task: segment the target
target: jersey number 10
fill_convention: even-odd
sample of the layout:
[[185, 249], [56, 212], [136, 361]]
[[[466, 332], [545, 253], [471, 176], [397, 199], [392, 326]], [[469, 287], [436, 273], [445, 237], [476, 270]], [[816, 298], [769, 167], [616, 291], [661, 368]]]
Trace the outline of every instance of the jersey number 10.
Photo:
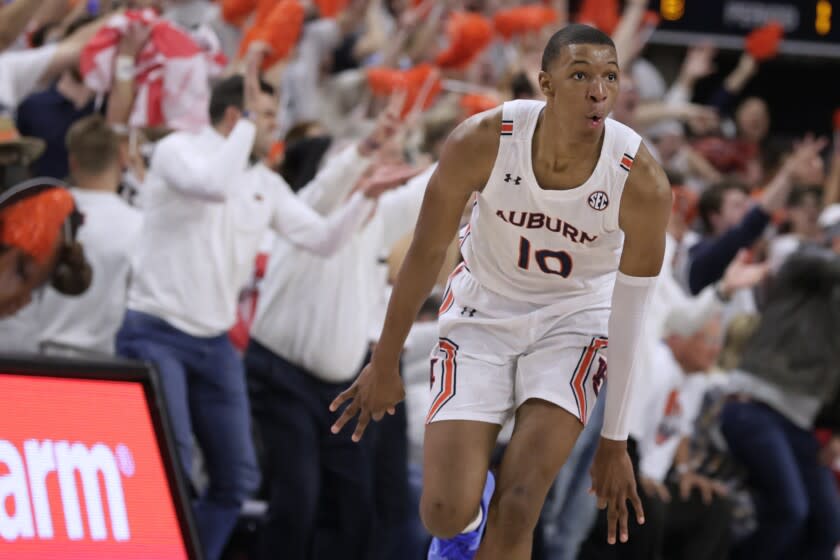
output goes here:
[[[553, 274], [558, 275], [564, 278], [568, 278], [571, 273], [573, 266], [572, 258], [567, 252], [543, 249], [534, 251], [534, 259], [542, 272], [548, 274]], [[531, 244], [529, 240], [524, 237], [520, 237], [518, 264], [519, 267], [525, 270], [529, 269], [531, 257]]]

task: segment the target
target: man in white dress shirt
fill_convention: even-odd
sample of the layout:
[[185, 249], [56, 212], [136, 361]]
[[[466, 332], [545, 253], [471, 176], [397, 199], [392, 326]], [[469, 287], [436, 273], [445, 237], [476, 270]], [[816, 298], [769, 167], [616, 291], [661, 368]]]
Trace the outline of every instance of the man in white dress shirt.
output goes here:
[[[375, 560], [370, 531], [378, 517], [387, 523], [379, 545], [386, 548], [388, 537], [399, 534], [393, 529], [414, 513], [408, 505], [405, 420], [403, 411], [401, 430], [385, 444], [396, 470], [402, 452], [402, 472], [381, 478], [375, 471], [374, 445], [356, 445], [348, 435], [332, 436], [329, 431], [331, 416], [326, 406], [355, 379], [371, 349], [371, 329], [380, 318], [388, 271], [386, 257], [397, 242], [414, 228], [427, 182], [436, 166], [431, 167], [401, 187], [382, 196], [374, 214], [338, 253], [327, 259], [310, 256], [283, 239], [276, 240], [263, 284], [245, 360], [253, 414], [266, 451], [265, 473], [269, 492], [269, 519], [260, 542], [260, 559], [273, 559], [281, 549], [285, 560], [306, 560], [312, 555], [319, 513], [329, 509], [337, 531], [318, 533], [318, 556], [351, 560]], [[299, 195], [320, 212], [330, 212], [345, 196], [350, 185], [329, 189], [310, 183]], [[374, 483], [389, 485], [383, 499], [375, 500]], [[396, 424], [399, 418], [388, 418]]]
[[[261, 239], [269, 227], [298, 247], [326, 256], [338, 250], [373, 209], [375, 192], [357, 192], [328, 217], [322, 217], [298, 199], [280, 177], [260, 163], [271, 145], [277, 106], [271, 86], [258, 80], [259, 60], [251, 59], [245, 78], [231, 77], [214, 88], [210, 104], [211, 125], [198, 133], [177, 132], [160, 141], [156, 149], [140, 196], [145, 222], [124, 323], [117, 337], [117, 351], [124, 356], [151, 361], [159, 371], [183, 468], [190, 472], [193, 432], [205, 456], [210, 484], [194, 505], [199, 535], [208, 560], [218, 560], [235, 525], [242, 502], [257, 488], [260, 479], [250, 432], [249, 407], [242, 364], [226, 334], [235, 321], [237, 295], [250, 276]], [[358, 149], [339, 162], [344, 167], [333, 175], [352, 184], [367, 165]]]
[[42, 350], [54, 348], [91, 351], [103, 354], [114, 354], [114, 339], [123, 319], [132, 261], [141, 235], [142, 213], [127, 204], [117, 193], [122, 173], [119, 139], [101, 116], [95, 115], [78, 120], [69, 130], [66, 143], [69, 154], [69, 164], [75, 188], [71, 190], [78, 209], [84, 216], [85, 224], [79, 233], [79, 240], [85, 247], [86, 255], [94, 271], [91, 286], [84, 295], [69, 297], [49, 287], [37, 305], [38, 336]]

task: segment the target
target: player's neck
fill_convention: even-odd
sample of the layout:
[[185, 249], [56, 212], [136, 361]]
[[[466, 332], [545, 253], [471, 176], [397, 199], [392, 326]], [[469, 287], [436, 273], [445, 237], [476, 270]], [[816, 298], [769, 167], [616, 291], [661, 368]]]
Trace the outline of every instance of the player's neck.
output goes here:
[[568, 127], [564, 126], [563, 118], [559, 116], [547, 105], [539, 119], [535, 133], [534, 146], [534, 152], [542, 159], [552, 160], [554, 168], [562, 167], [590, 160], [594, 154], [599, 154], [602, 143], [604, 128], [590, 133], [578, 134], [571, 133]]

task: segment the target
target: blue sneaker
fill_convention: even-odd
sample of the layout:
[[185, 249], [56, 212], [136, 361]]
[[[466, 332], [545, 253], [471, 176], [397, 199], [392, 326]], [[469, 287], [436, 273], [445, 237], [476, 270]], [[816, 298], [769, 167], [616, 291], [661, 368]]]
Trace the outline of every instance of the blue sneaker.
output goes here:
[[488, 472], [481, 502], [482, 520], [479, 527], [475, 530], [468, 533], [462, 533], [450, 539], [433, 538], [428, 554], [427, 560], [472, 560], [479, 547], [487, 521], [487, 514], [489, 506], [495, 487], [495, 479], [492, 473]]

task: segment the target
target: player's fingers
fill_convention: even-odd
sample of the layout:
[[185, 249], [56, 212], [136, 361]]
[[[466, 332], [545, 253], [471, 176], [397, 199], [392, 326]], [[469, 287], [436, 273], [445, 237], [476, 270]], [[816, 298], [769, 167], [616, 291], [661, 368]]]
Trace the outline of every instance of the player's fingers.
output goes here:
[[356, 427], [351, 439], [355, 442], [359, 442], [361, 439], [366, 428], [369, 423], [371, 418], [370, 413], [363, 409], [359, 416]]
[[[637, 523], [641, 525], [645, 523], [645, 515], [641, 500], [636, 488], [631, 488], [628, 498], [636, 515]], [[662, 488], [663, 492], [663, 500], [667, 503], [671, 501], [671, 496], [667, 488], [663, 484]]]
[[628, 522], [629, 512], [626, 504], [628, 500], [623, 495], [618, 501], [618, 515], [619, 537], [620, 542], [625, 543], [629, 537]]
[[392, 416], [394, 416], [396, 411], [395, 408], [396, 407], [391, 407], [387, 409], [387, 413]]
[[375, 412], [377, 413], [373, 413], [372, 416], [373, 420], [378, 422], [379, 421], [384, 417], [385, 413], [386, 412]]
[[615, 501], [611, 501], [607, 510], [607, 542], [612, 545], [616, 543], [616, 529], [618, 521], [618, 516], [617, 505]]
[[597, 490], [593, 490], [593, 492], [596, 496], [597, 500], [597, 507], [601, 510], [605, 510], [608, 506], [609, 502], [606, 497], [599, 494]]
[[329, 410], [333, 412], [337, 411], [341, 405], [349, 399], [355, 396], [356, 390], [356, 384], [344, 391], [335, 398], [330, 405]]
[[345, 409], [343, 413], [339, 418], [333, 425], [331, 429], [333, 434], [338, 434], [343, 428], [358, 412], [360, 408], [358, 404], [354, 401]]

